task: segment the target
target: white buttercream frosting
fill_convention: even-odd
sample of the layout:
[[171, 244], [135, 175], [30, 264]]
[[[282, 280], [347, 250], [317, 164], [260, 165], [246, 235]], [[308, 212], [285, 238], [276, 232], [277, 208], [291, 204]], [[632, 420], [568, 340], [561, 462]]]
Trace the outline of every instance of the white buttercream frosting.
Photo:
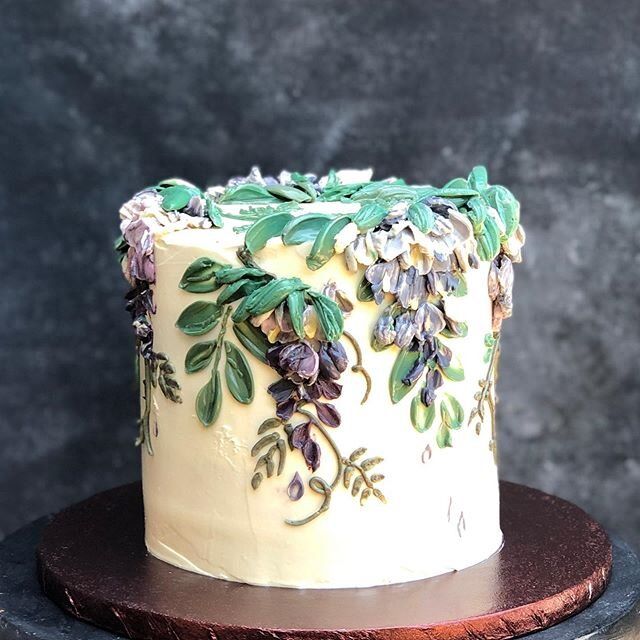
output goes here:
[[[256, 460], [250, 454], [260, 422], [274, 415], [274, 403], [265, 388], [279, 378], [271, 368], [251, 358], [256, 390], [252, 404], [239, 404], [224, 387], [221, 413], [214, 425], [205, 429], [195, 415], [195, 397], [210, 375], [207, 370], [187, 375], [182, 364], [194, 340], [176, 329], [175, 321], [194, 296], [177, 287], [186, 268], [201, 255], [236, 266], [243, 235], [233, 230], [235, 220], [226, 220], [224, 228], [186, 228], [177, 217], [175, 226], [160, 227], [154, 237], [155, 282], [153, 287], [156, 312], [151, 316], [155, 350], [168, 354], [176, 367], [183, 403], [172, 403], [156, 388], [152, 390], [151, 422], [158, 432], [153, 437], [153, 456], [143, 450], [143, 480], [147, 547], [153, 555], [179, 567], [214, 577], [260, 585], [306, 588], [363, 587], [421, 579], [470, 566], [487, 558], [501, 546], [497, 471], [492, 450], [492, 415], [486, 415], [479, 431], [466, 421], [478, 403], [474, 396], [487, 372], [485, 336], [492, 332], [492, 304], [488, 292], [489, 262], [466, 272], [468, 295], [447, 299], [447, 315], [468, 324], [467, 336], [443, 341], [451, 346], [466, 372], [464, 381], [445, 381], [438, 394], [450, 393], [458, 399], [466, 417], [464, 426], [452, 434], [453, 447], [440, 448], [435, 444], [437, 425], [421, 434], [412, 428], [408, 415], [413, 392], [395, 405], [389, 400], [388, 379], [398, 349], [375, 352], [370, 346], [371, 333], [382, 309], [374, 303], [356, 302], [344, 325], [362, 347], [363, 364], [372, 376], [372, 391], [363, 406], [364, 378], [348, 369], [342, 376], [343, 393], [334, 403], [342, 415], [342, 425], [330, 433], [342, 451], [348, 453], [361, 446], [384, 458], [378, 469], [384, 474], [385, 503], [371, 499], [362, 507], [347, 490], [335, 491], [328, 512], [305, 526], [291, 527], [284, 518], [302, 518], [319, 505], [320, 497], [312, 494], [295, 503], [288, 499], [287, 484], [296, 469], [304, 480], [311, 476], [300, 455], [288, 454], [286, 475], [265, 480], [257, 491], [249, 484]], [[277, 276], [298, 276], [317, 290], [334, 280], [353, 302], [364, 267], [356, 274], [347, 270], [343, 256], [336, 256], [315, 272], [305, 266], [309, 245], [285, 247], [275, 238], [259, 254], [260, 266]], [[301, 207], [301, 211], [340, 213], [358, 211], [358, 203], [318, 203]], [[222, 206], [223, 212], [234, 213], [247, 205]], [[331, 457], [323, 459], [327, 477], [331, 476]], [[203, 294], [198, 298], [215, 300], [216, 293]], [[344, 343], [352, 361], [354, 352]], [[235, 343], [233, 331], [226, 338]]]

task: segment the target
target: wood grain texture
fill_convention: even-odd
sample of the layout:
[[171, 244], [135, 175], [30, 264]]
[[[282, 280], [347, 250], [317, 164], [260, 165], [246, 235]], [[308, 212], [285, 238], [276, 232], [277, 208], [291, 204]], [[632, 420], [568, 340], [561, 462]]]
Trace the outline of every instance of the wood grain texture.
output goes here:
[[99, 494], [58, 514], [45, 530], [38, 551], [40, 581], [46, 594], [71, 615], [135, 639], [232, 640], [501, 640], [543, 629], [583, 609], [604, 591], [611, 568], [611, 546], [605, 531], [581, 509], [561, 499], [513, 483], [502, 483], [502, 524], [506, 541], [501, 551], [483, 563], [465, 570], [422, 581], [393, 586], [351, 590], [302, 590], [256, 587], [208, 578], [177, 569], [149, 556], [144, 549], [141, 492], [137, 483]]

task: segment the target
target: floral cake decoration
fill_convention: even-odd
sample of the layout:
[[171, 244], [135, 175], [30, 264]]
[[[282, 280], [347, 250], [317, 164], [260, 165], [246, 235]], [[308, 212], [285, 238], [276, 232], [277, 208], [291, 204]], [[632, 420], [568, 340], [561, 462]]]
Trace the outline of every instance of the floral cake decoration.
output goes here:
[[[277, 178], [262, 176], [258, 169], [205, 192], [184, 180], [170, 179], [139, 192], [121, 208], [121, 235], [115, 246], [131, 289], [127, 295], [141, 363], [144, 405], [137, 442], [153, 455], [150, 419], [152, 388], [157, 387], [171, 402], [182, 402], [177, 365], [167, 354], [155, 352], [153, 338], [154, 237], [187, 228], [209, 229], [231, 224], [245, 239], [237, 255], [240, 266], [222, 263], [204, 254], [188, 266], [177, 286], [195, 298], [176, 319], [176, 330], [194, 339], [181, 366], [186, 375], [207, 369], [211, 375], [196, 397], [196, 415], [205, 428], [214, 425], [221, 411], [223, 383], [237, 403], [250, 404], [255, 394], [251, 360], [268, 365], [278, 377], [268, 388], [275, 411], [260, 424], [251, 454], [257, 461], [249, 483], [256, 491], [265, 479], [284, 475], [288, 455], [301, 455], [311, 474], [305, 485], [298, 471], [290, 477], [287, 492], [292, 502], [302, 499], [307, 490], [322, 497], [318, 507], [303, 519], [286, 521], [293, 526], [305, 525], [329, 509], [333, 492], [342, 487], [362, 504], [373, 497], [383, 502], [381, 458], [360, 447], [347, 454], [340, 450], [330, 432], [341, 426], [341, 416], [333, 401], [342, 395], [341, 375], [350, 367], [362, 380], [362, 403], [368, 400], [371, 383], [357, 339], [344, 329], [344, 320], [357, 304], [377, 304], [381, 310], [370, 339], [374, 350], [394, 349], [398, 352], [389, 376], [389, 397], [394, 404], [412, 392], [409, 421], [419, 433], [436, 427], [436, 442], [439, 448], [453, 447], [453, 433], [467, 424], [479, 430], [488, 413], [494, 426], [493, 393], [501, 324], [512, 312], [513, 264], [520, 261], [525, 236], [519, 222], [520, 204], [506, 187], [489, 184], [485, 168], [476, 166], [466, 178], [455, 178], [442, 187], [412, 186], [399, 179], [372, 181], [370, 172], [330, 172], [328, 176], [283, 172]], [[451, 317], [450, 299], [466, 295], [466, 273], [483, 262], [489, 262], [488, 292], [493, 305], [493, 331], [485, 337], [487, 375], [478, 382], [477, 405], [468, 417], [453, 393], [438, 393], [445, 379], [461, 381], [465, 375], [454, 349], [441, 340], [465, 336], [469, 327]], [[275, 237], [286, 246], [308, 243], [307, 268], [315, 272], [331, 260], [341, 260], [358, 279], [357, 300], [350, 300], [337, 283], [329, 282], [317, 291], [297, 277], [277, 277], [260, 266], [260, 251]], [[358, 203], [357, 211], [343, 214], [300, 212], [300, 205], [324, 202]], [[325, 455], [333, 459], [331, 478], [321, 471]], [[232, 213], [220, 205], [243, 204]], [[231, 329], [242, 348], [226, 338]], [[201, 297], [217, 291], [215, 301]]]

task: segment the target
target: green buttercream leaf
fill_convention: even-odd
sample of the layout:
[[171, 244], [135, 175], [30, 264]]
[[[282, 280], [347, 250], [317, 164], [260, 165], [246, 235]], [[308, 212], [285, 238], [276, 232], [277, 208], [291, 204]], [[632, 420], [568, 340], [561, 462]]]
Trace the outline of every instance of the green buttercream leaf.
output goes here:
[[380, 200], [391, 201], [408, 200], [412, 201], [416, 199], [418, 194], [415, 188], [406, 185], [402, 179], [390, 182], [375, 182], [367, 183], [352, 196], [350, 199], [357, 202], [365, 200]]
[[303, 291], [294, 291], [287, 296], [287, 304], [292, 326], [296, 334], [300, 338], [305, 338], [304, 321], [304, 317], [305, 303]]
[[320, 325], [327, 340], [332, 341], [337, 340], [342, 334], [344, 326], [344, 317], [337, 303], [326, 296], [316, 292], [309, 292]]
[[206, 293], [214, 291], [219, 288], [216, 278], [216, 273], [224, 266], [207, 257], [200, 257], [190, 264], [185, 271], [179, 284], [180, 289], [193, 293]]
[[427, 407], [421, 400], [419, 393], [412, 399], [410, 413], [411, 420], [412, 424], [417, 431], [421, 433], [429, 429], [433, 424], [435, 417], [435, 403]]
[[469, 187], [479, 192], [483, 192], [488, 186], [488, 177], [486, 168], [483, 166], [475, 166], [472, 170], [469, 175], [468, 180]]
[[444, 185], [442, 189], [451, 191], [454, 190], [468, 190], [470, 187], [468, 181], [462, 177], [458, 177], [451, 180]]
[[327, 221], [333, 218], [325, 214], [309, 213], [293, 218], [285, 227], [282, 232], [282, 240], [284, 245], [297, 245], [314, 240]]
[[245, 203], [260, 204], [267, 204], [280, 201], [277, 197], [269, 193], [266, 187], [256, 184], [249, 183], [227, 188], [219, 202], [222, 204]]
[[302, 291], [310, 288], [298, 278], [278, 278], [270, 281], [252, 293], [241, 302], [232, 315], [233, 322], [240, 322], [249, 318], [261, 315], [274, 309], [285, 300], [290, 293], [297, 290]]
[[356, 296], [359, 301], [366, 302], [372, 302], [375, 298], [371, 286], [370, 282], [363, 276], [360, 281], [357, 288]]
[[195, 187], [178, 184], [163, 189], [161, 193], [162, 198], [161, 205], [165, 211], [177, 211], [182, 209], [187, 206], [192, 197], [200, 194], [199, 190]]
[[266, 355], [268, 350], [271, 346], [266, 337], [260, 329], [245, 321], [233, 325], [233, 330], [240, 343], [255, 357], [266, 365], [267, 361]]
[[448, 428], [456, 430], [462, 427], [464, 420], [464, 411], [458, 400], [453, 395], [446, 393], [440, 405], [440, 412], [443, 423], [447, 425]]
[[271, 185], [267, 187], [267, 191], [272, 195], [286, 201], [291, 201], [299, 203], [311, 202], [312, 198], [307, 192], [291, 185]]
[[351, 221], [357, 225], [360, 232], [362, 232], [373, 228], [380, 224], [387, 214], [386, 208], [375, 202], [369, 202], [362, 205], [360, 209], [355, 213], [351, 215]]
[[482, 232], [476, 237], [478, 249], [478, 254], [481, 260], [490, 261], [494, 259], [499, 253], [501, 244], [500, 239], [500, 231], [496, 223], [490, 216], [485, 219]]
[[214, 302], [199, 300], [188, 306], [180, 315], [176, 322], [176, 326], [187, 335], [194, 336], [202, 335], [212, 330], [218, 322], [221, 316], [221, 307]]
[[233, 302], [250, 294], [267, 282], [264, 280], [244, 278], [229, 284], [219, 295], [217, 299], [218, 304], [225, 304]]
[[232, 396], [239, 402], [243, 404], [248, 404], [252, 402], [254, 395], [254, 385], [253, 378], [250, 367], [243, 353], [231, 342], [225, 341], [224, 345], [226, 354], [225, 371], [225, 378], [227, 386]]
[[450, 430], [446, 424], [442, 422], [438, 430], [436, 437], [436, 441], [437, 445], [441, 448], [452, 447], [452, 442]]
[[520, 214], [520, 207], [518, 202], [511, 192], [506, 188], [500, 185], [496, 185], [489, 188], [482, 194], [487, 203], [495, 209], [500, 217], [505, 226], [505, 239], [511, 237], [516, 230], [519, 224]]
[[185, 358], [185, 369], [187, 373], [195, 373], [207, 367], [211, 361], [216, 348], [216, 341], [207, 341], [194, 344], [188, 351]]
[[306, 263], [309, 269], [316, 270], [323, 266], [334, 255], [335, 251], [334, 247], [337, 234], [350, 222], [349, 216], [342, 216], [331, 220], [325, 224], [316, 237], [310, 252], [306, 259]]
[[445, 368], [440, 366], [440, 370], [444, 376], [450, 380], [455, 381], [462, 381], [465, 379], [464, 370], [458, 358], [454, 358], [449, 366]]
[[250, 253], [255, 254], [266, 246], [267, 242], [272, 238], [280, 236], [287, 224], [293, 219], [293, 214], [286, 212], [276, 212], [265, 216], [257, 220], [247, 231], [245, 235], [245, 246]]
[[462, 297], [467, 295], [468, 291], [468, 286], [466, 278], [463, 273], [456, 273], [456, 277], [458, 277], [459, 283], [455, 290], [450, 294], [456, 297]]
[[407, 385], [402, 382], [418, 359], [420, 355], [418, 351], [410, 351], [406, 349], [401, 349], [396, 358], [389, 377], [389, 390], [391, 401], [395, 404], [397, 403], [408, 394], [415, 384]]
[[220, 412], [222, 399], [220, 375], [217, 370], [208, 382], [202, 387], [197, 396], [196, 401], [196, 413], [203, 426], [208, 427], [216, 421]]
[[475, 197], [468, 200], [466, 204], [466, 209], [464, 212], [473, 226], [474, 235], [479, 236], [482, 232], [484, 227], [484, 223], [488, 216], [487, 203], [480, 197]]
[[242, 279], [246, 279], [259, 280], [268, 277], [265, 271], [256, 267], [229, 267], [221, 270], [217, 273], [216, 278], [219, 284], [230, 284]]
[[205, 195], [206, 207], [206, 215], [211, 221], [213, 225], [218, 228], [223, 228], [223, 222], [220, 209], [219, 208], [208, 195]]
[[291, 175], [291, 179], [294, 185], [308, 194], [310, 199], [309, 201], [314, 201], [317, 197], [317, 193], [315, 188], [310, 179], [306, 176], [297, 172], [293, 172]]
[[408, 219], [423, 233], [427, 233], [432, 229], [435, 222], [435, 215], [431, 209], [425, 204], [421, 202], [415, 202], [408, 207], [407, 215]]

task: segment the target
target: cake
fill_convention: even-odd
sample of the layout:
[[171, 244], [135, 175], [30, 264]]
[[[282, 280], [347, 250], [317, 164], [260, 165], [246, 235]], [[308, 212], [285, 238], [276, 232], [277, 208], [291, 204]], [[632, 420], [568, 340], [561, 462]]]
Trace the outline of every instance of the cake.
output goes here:
[[418, 580], [471, 566], [493, 555], [501, 546], [495, 419], [495, 391], [502, 321], [512, 312], [513, 263], [519, 262], [524, 238], [517, 201], [506, 187], [489, 184], [484, 167], [475, 167], [467, 178], [455, 178], [443, 186], [409, 185], [400, 179], [372, 180], [371, 170], [332, 171], [324, 177], [284, 171], [276, 178], [262, 176], [259, 170], [204, 191], [183, 180], [169, 179], [138, 193], [120, 209], [122, 235], [115, 246], [131, 289], [126, 299], [136, 333], [141, 405], [138, 442], [141, 446], [146, 548], [153, 556], [180, 568], [221, 579], [257, 585], [300, 588], [359, 588]]

